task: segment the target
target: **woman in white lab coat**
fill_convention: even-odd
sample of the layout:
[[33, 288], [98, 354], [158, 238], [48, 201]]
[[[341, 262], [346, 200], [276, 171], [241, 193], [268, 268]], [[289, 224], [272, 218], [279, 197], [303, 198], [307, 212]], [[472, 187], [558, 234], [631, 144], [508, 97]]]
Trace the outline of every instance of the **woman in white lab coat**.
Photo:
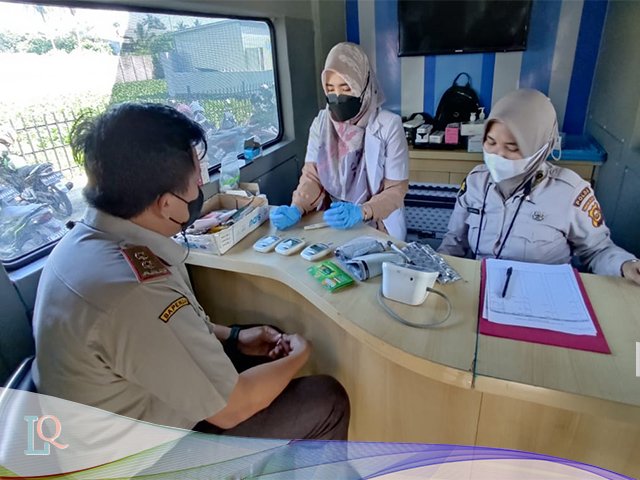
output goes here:
[[299, 184], [293, 195], [291, 206], [281, 206], [271, 211], [271, 223], [279, 229], [286, 229], [296, 224], [304, 214], [317, 210], [325, 210], [324, 219], [332, 228], [345, 229], [366, 222], [398, 239], [404, 240], [406, 232], [403, 204], [408, 187], [408, 148], [400, 116], [380, 108], [384, 100], [366, 53], [357, 45], [345, 42], [335, 46], [328, 55], [321, 78], [327, 101], [326, 109], [321, 110], [311, 126], [305, 162]]

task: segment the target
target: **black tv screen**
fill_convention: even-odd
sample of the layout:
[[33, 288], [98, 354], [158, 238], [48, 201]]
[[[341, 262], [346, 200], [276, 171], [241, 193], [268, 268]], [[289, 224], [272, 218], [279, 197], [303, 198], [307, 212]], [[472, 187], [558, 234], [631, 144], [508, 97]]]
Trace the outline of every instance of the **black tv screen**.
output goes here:
[[398, 0], [399, 41], [399, 56], [498, 51], [517, 51], [526, 49], [531, 9], [531, 0]]

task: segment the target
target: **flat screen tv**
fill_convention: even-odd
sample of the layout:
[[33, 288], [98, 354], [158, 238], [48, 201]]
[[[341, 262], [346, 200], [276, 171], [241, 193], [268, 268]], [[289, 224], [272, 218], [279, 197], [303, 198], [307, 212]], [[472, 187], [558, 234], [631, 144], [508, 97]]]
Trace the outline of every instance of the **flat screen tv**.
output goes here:
[[399, 56], [484, 52], [519, 51], [526, 49], [532, 0], [398, 0], [399, 44]]

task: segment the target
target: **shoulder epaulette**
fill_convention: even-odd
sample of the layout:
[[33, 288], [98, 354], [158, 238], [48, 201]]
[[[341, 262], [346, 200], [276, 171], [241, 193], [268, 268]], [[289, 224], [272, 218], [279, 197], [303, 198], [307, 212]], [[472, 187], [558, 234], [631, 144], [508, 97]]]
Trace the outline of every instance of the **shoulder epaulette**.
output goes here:
[[155, 279], [171, 275], [171, 273], [165, 264], [146, 246], [131, 246], [121, 248], [121, 252], [131, 268], [139, 282], [146, 282]]

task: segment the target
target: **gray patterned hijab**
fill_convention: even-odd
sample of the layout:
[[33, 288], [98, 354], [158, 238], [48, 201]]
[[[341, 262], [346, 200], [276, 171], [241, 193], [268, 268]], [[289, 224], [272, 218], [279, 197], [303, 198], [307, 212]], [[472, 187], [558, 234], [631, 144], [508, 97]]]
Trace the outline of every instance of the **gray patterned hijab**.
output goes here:
[[525, 172], [515, 177], [503, 181], [498, 184], [499, 189], [505, 198], [510, 197], [518, 187], [535, 175], [559, 141], [557, 118], [555, 110], [549, 98], [539, 91], [531, 89], [519, 89], [508, 94], [498, 101], [493, 108], [485, 125], [484, 140], [493, 122], [501, 122], [511, 131], [524, 158], [538, 153]]
[[371, 67], [368, 57], [360, 46], [347, 42], [342, 42], [333, 47], [327, 57], [321, 79], [326, 94], [326, 81], [329, 73], [335, 73], [341, 76], [349, 86], [351, 90], [350, 94], [357, 97], [362, 96], [362, 105], [359, 112], [354, 118], [344, 122], [334, 120], [327, 106], [325, 110], [321, 127], [320, 139], [322, 146], [318, 151], [316, 162], [319, 176], [324, 188], [333, 198], [358, 204], [365, 202], [371, 197], [366, 176], [366, 166], [363, 159], [365, 131], [370, 118], [383, 102], [384, 98], [379, 89], [375, 74]]

